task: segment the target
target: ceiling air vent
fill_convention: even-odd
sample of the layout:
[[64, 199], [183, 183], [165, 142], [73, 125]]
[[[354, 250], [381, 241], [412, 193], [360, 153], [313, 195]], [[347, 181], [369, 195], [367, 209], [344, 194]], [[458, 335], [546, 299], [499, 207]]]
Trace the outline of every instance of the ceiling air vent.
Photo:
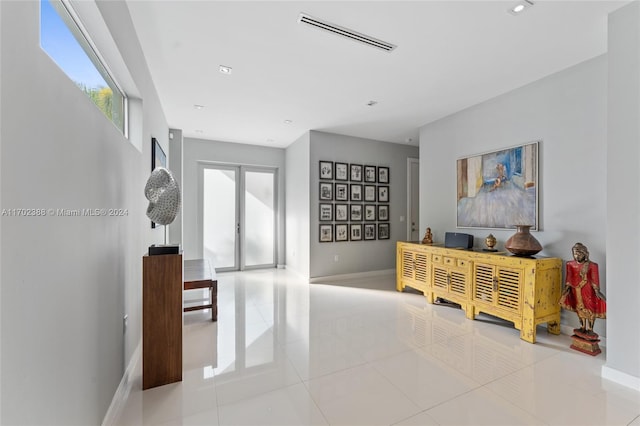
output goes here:
[[377, 48], [389, 52], [396, 48], [396, 45], [376, 39], [371, 37], [337, 25], [315, 18], [301, 12], [298, 19], [298, 23], [306, 24], [322, 30], [328, 31], [333, 33]]

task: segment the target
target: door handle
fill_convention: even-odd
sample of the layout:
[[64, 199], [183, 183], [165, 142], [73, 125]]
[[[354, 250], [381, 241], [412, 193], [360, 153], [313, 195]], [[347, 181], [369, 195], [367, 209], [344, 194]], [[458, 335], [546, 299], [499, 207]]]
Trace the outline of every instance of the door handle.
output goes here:
[[238, 222], [236, 229], [237, 227], [237, 234], [240, 234], [240, 225]]

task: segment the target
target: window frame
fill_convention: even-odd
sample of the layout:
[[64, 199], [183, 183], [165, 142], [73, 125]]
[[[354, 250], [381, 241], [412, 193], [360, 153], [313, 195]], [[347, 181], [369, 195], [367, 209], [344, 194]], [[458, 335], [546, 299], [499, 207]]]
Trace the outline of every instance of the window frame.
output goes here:
[[51, 55], [42, 45], [42, 6], [43, 2], [48, 2], [56, 11], [64, 23], [97, 71], [111, 90], [115, 99], [116, 92], [121, 99], [122, 123], [112, 117], [107, 116], [105, 111], [96, 104], [94, 100], [90, 98], [92, 102], [105, 116], [123, 134], [125, 138], [129, 139], [129, 97], [115, 77], [104, 58], [100, 53], [83, 23], [78, 14], [69, 0], [40, 0], [40, 47], [73, 82], [77, 84], [69, 74]]

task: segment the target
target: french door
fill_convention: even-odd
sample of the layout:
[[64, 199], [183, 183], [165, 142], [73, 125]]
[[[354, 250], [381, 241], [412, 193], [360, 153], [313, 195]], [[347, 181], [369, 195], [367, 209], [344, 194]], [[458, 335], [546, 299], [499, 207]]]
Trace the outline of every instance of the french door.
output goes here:
[[252, 268], [275, 267], [276, 259], [276, 169], [254, 167], [201, 164], [201, 218], [202, 256], [210, 259], [217, 271], [243, 270]]

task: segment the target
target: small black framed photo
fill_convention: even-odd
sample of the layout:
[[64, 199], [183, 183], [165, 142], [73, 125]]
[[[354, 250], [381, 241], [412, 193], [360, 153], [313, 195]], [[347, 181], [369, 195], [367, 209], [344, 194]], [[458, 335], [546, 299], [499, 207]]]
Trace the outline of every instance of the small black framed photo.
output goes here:
[[348, 201], [349, 197], [348, 188], [348, 184], [336, 183], [335, 184], [335, 200], [338, 201]]
[[346, 204], [336, 204], [335, 207], [335, 220], [338, 221], [348, 221], [349, 219], [349, 209], [348, 211], [349, 206]]
[[346, 181], [349, 179], [349, 170], [348, 165], [349, 164], [336, 162], [335, 165], [335, 180]]
[[321, 161], [323, 160], [319, 161], [319, 178], [325, 180], [333, 180], [333, 162], [329, 161]]
[[364, 185], [364, 201], [367, 202], [375, 202], [377, 198], [377, 193], [376, 195], [377, 187], [374, 185]]
[[390, 237], [390, 224], [388, 223], [379, 223], [378, 226], [378, 239], [380, 240], [385, 239], [389, 239]]
[[364, 181], [370, 183], [375, 183], [376, 181], [376, 166], [369, 166], [365, 165], [364, 168]]
[[389, 205], [378, 205], [378, 220], [381, 221], [388, 221], [389, 219]]
[[389, 186], [378, 186], [378, 202], [389, 202]]
[[353, 221], [362, 221], [362, 205], [358, 204], [351, 204], [350, 207], [350, 220]]
[[351, 181], [362, 182], [362, 165], [354, 164], [350, 164], [350, 179]]
[[364, 224], [364, 240], [375, 240], [376, 238], [376, 225], [374, 224]]
[[367, 221], [375, 221], [376, 219], [376, 205], [365, 205], [364, 220]]
[[324, 203], [320, 203], [319, 206], [319, 220], [322, 221], [332, 221], [333, 219], [333, 206], [332, 204]]
[[321, 243], [324, 242], [333, 242], [333, 225], [329, 224], [323, 224], [319, 225], [319, 240]]
[[319, 191], [320, 195], [319, 196], [320, 200], [325, 200], [329, 201], [333, 200], [333, 184], [331, 183], [325, 183], [321, 182], [319, 186]]
[[336, 234], [335, 239], [336, 242], [343, 241], [348, 241], [348, 225], [346, 224], [336, 224], [335, 226], [335, 230]]
[[362, 239], [362, 224], [351, 224], [350, 227], [350, 240], [353, 241], [361, 241]]
[[362, 201], [362, 185], [360, 184], [351, 184], [350, 187], [350, 200], [353, 201]]
[[387, 183], [387, 185], [390, 181], [389, 172], [389, 168], [387, 167], [378, 167], [378, 183]]

